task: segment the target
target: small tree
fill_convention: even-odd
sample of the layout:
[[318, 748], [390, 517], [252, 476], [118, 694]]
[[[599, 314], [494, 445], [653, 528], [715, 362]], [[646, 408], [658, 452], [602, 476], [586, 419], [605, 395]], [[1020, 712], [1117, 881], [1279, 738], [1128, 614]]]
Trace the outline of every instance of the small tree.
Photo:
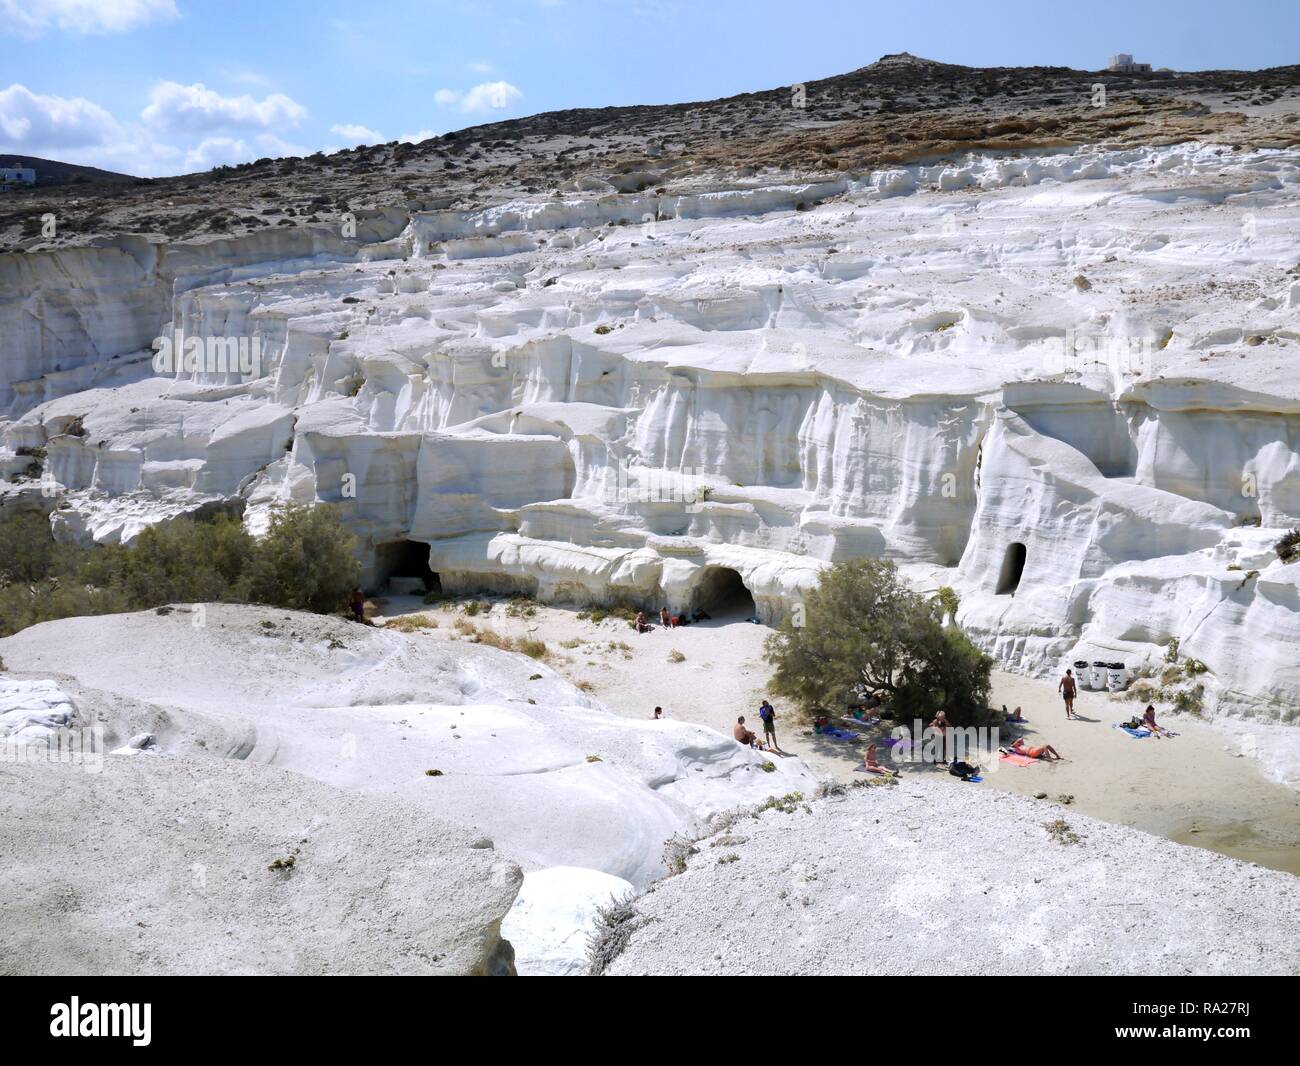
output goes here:
[[313, 506], [290, 505], [273, 512], [267, 535], [258, 543], [250, 571], [249, 596], [253, 601], [326, 614], [343, 607], [359, 579], [359, 564], [355, 556], [355, 539], [342, 524], [333, 508], [328, 505]]
[[775, 668], [772, 689], [810, 711], [843, 701], [859, 686], [889, 701], [901, 717], [927, 716], [943, 707], [955, 725], [982, 722], [988, 712], [992, 659], [980, 652], [958, 629], [944, 627], [933, 603], [906, 588], [891, 561], [861, 559], [838, 563], [824, 571], [817, 587], [805, 596], [800, 626], [788, 617], [766, 643], [766, 656]]

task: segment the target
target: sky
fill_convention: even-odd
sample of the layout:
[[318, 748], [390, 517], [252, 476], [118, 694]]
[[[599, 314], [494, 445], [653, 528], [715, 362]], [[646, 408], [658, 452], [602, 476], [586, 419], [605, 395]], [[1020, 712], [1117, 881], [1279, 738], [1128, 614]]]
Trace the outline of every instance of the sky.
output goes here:
[[269, 156], [294, 155], [399, 139], [416, 140], [467, 126], [557, 109], [702, 100], [807, 81], [857, 69], [892, 51], [974, 66], [1058, 65], [1098, 70], [1115, 51], [1173, 69], [1252, 69], [1300, 62], [1300, 0], [1076, 0], [982, 0], [820, 0], [210, 0], [0, 0], [0, 153], [52, 158], [145, 176], [188, 172]]

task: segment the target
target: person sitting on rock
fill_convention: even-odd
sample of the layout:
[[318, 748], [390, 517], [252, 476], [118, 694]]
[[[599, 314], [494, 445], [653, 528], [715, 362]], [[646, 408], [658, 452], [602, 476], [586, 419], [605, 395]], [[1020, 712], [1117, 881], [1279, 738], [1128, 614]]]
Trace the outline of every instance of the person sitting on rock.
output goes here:
[[744, 715], [737, 718], [737, 724], [733, 727], [733, 735], [737, 742], [756, 749], [760, 747], [760, 743], [756, 734], [746, 728]]
[[1043, 759], [1049, 761], [1063, 759], [1052, 745], [1045, 745], [1038, 747], [1030, 747], [1024, 738], [1019, 738], [1011, 746], [1009, 750], [1013, 753], [1032, 759]]
[[636, 616], [635, 623], [635, 627], [638, 633], [643, 633], [651, 631], [654, 627], [648, 622], [644, 611], [639, 611]]

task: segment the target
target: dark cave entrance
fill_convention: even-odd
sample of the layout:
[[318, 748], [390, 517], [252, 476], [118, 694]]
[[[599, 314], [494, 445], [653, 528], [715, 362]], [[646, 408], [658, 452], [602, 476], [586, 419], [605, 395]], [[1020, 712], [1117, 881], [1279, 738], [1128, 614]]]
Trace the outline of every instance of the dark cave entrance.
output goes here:
[[440, 591], [439, 576], [429, 568], [429, 545], [425, 542], [402, 540], [377, 545], [375, 549], [374, 584], [376, 589], [382, 588], [394, 578], [419, 579], [425, 592]]
[[1001, 595], [1014, 593], [1018, 587], [1022, 576], [1027, 554], [1026, 546], [1020, 542], [1012, 542], [1006, 549], [995, 594]]
[[693, 591], [691, 606], [701, 608], [715, 618], [738, 615], [748, 618], [756, 616], [755, 602], [738, 571], [727, 567], [710, 566], [705, 568]]

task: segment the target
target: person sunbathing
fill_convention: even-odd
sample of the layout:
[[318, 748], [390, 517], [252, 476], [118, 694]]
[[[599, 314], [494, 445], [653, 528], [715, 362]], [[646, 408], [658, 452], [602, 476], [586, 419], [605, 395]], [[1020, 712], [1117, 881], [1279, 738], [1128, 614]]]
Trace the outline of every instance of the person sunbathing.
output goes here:
[[1041, 759], [1050, 761], [1063, 759], [1052, 745], [1045, 745], [1037, 747], [1030, 747], [1023, 738], [1019, 738], [1010, 747], [1010, 752], [1032, 759]]
[[1017, 706], [1013, 712], [1007, 712], [1004, 704], [1003, 709], [1006, 722], [1011, 723], [1018, 723], [1026, 721], [1022, 713], [1021, 707]]

